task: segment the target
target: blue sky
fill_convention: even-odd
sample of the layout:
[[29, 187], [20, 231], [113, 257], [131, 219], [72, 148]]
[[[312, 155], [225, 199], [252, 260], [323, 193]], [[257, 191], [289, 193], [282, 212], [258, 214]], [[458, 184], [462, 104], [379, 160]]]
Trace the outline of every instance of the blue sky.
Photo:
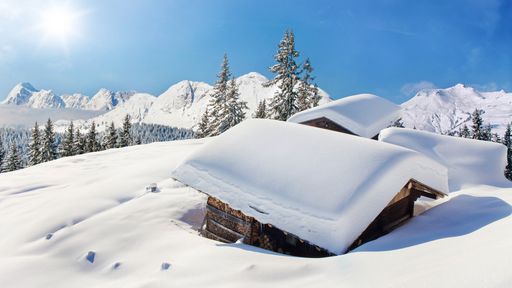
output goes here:
[[[411, 97], [421, 87], [447, 87], [460, 82], [485, 90], [505, 89], [512, 92], [512, 0], [416, 0], [331, 1], [211, 0], [113, 0], [63, 1], [1, 0], [0, 5], [0, 99], [4, 98], [16, 83], [26, 81], [41, 89], [52, 89], [59, 94], [81, 92], [91, 96], [101, 87], [117, 90], [135, 90], [158, 95], [172, 84], [184, 79], [214, 82], [224, 52], [228, 53], [234, 74], [238, 76], [255, 70], [271, 78], [268, 67], [273, 64], [273, 55], [284, 31], [290, 27], [296, 34], [296, 47], [302, 55], [310, 58], [315, 69], [318, 84], [334, 98], [365, 92], [375, 93], [399, 103]], [[65, 7], [73, 16], [73, 26], [66, 37], [50, 38], [41, 26], [46, 12], [56, 7]]]

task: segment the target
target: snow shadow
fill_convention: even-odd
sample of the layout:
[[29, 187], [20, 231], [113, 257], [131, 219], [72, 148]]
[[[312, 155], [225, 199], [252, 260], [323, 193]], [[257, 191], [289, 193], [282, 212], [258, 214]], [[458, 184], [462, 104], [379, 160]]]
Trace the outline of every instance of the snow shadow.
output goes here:
[[459, 195], [446, 202], [439, 205], [414, 218], [408, 223], [387, 235], [359, 247], [352, 252], [367, 251], [379, 251], [394, 250], [408, 247], [446, 238], [462, 236], [471, 233], [512, 214], [512, 207], [506, 202], [496, 197], [478, 197], [467, 195]]

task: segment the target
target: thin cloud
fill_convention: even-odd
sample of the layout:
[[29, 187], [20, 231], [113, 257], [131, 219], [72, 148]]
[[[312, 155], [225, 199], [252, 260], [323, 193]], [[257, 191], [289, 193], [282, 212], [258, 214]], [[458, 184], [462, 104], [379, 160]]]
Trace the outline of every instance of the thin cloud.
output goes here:
[[437, 87], [436, 85], [431, 82], [423, 80], [423, 81], [412, 83], [408, 83], [402, 86], [400, 90], [401, 93], [406, 96], [412, 96], [419, 92], [420, 91], [426, 89], [436, 89]]

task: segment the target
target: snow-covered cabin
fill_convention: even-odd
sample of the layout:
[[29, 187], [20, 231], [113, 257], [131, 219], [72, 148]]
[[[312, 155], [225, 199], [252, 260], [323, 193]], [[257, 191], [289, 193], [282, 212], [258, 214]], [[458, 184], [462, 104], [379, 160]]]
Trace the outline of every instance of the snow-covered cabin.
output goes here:
[[243, 238], [244, 243], [283, 253], [300, 256], [317, 257], [344, 253], [364, 243], [387, 233], [414, 215], [414, 200], [421, 196], [436, 198], [443, 196], [448, 191], [447, 172], [445, 167], [417, 152], [397, 146], [347, 134], [339, 133], [298, 124], [271, 120], [255, 119], [245, 121], [205, 144], [181, 163], [172, 173], [173, 178], [208, 195], [207, 210], [202, 235], [225, 242], [234, 242]]
[[360, 136], [368, 138], [377, 139], [380, 130], [390, 126], [401, 117], [401, 107], [387, 100], [372, 94], [360, 94], [346, 97], [300, 112], [289, 118], [287, 121], [336, 131]]
[[388, 128], [381, 131], [379, 138], [380, 141], [404, 147], [421, 153], [445, 166], [448, 170], [449, 184], [451, 190], [458, 190], [467, 184], [476, 185], [510, 186], [510, 182], [504, 176], [504, 172], [506, 164], [507, 150], [504, 145], [497, 143], [436, 134], [431, 132], [402, 128]]

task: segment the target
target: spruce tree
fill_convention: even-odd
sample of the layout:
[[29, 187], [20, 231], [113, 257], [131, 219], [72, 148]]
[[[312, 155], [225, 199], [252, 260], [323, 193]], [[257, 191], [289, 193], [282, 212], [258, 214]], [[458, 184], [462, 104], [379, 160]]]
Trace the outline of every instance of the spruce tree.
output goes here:
[[481, 116], [483, 112], [482, 110], [476, 109], [475, 109], [471, 116], [472, 122], [472, 138], [475, 139], [479, 140], [483, 140], [484, 138], [483, 120]]
[[197, 139], [206, 137], [211, 134], [210, 128], [209, 125], [210, 125], [209, 120], [210, 122], [208, 109], [207, 107], [201, 118], [201, 120], [198, 125], [198, 128], [195, 134], [195, 138], [197, 138]]
[[294, 34], [291, 30], [287, 30], [278, 47], [278, 51], [274, 57], [276, 63], [268, 69], [276, 75], [273, 79], [263, 84], [266, 88], [278, 83], [278, 89], [269, 103], [269, 107], [270, 117], [279, 120], [286, 121], [289, 117], [298, 112], [297, 101], [297, 92], [295, 88], [299, 80], [299, 70], [300, 68], [296, 61], [299, 56], [299, 52], [295, 48]]
[[458, 136], [464, 138], [471, 138], [471, 133], [467, 125], [465, 123], [464, 125], [460, 127], [458, 132]]
[[507, 164], [505, 168], [505, 172], [504, 173], [506, 178], [512, 181], [512, 138], [511, 140], [512, 135], [511, 124], [508, 124], [505, 133], [503, 137], [503, 143], [507, 148]]
[[492, 141], [492, 126], [489, 124], [488, 124], [484, 126], [482, 137], [482, 140], [487, 141]]
[[15, 142], [12, 142], [10, 152], [5, 165], [5, 171], [8, 172], [18, 170], [22, 168], [22, 165], [18, 151], [17, 146]]
[[86, 137], [86, 146], [85, 151], [88, 152], [95, 152], [100, 150], [99, 144], [97, 138], [98, 135], [97, 135], [95, 122], [93, 121], [89, 130]]
[[115, 148], [117, 145], [117, 131], [115, 127], [113, 120], [106, 133], [105, 139], [105, 143], [104, 145], [106, 149], [108, 149]]
[[130, 116], [127, 114], [124, 119], [123, 124], [123, 128], [121, 132], [121, 134], [119, 138], [119, 147], [126, 147], [130, 145], [131, 143], [131, 129]]
[[213, 88], [213, 93], [211, 94], [211, 98], [208, 107], [210, 114], [209, 129], [210, 133], [209, 136], [213, 136], [218, 135], [223, 132], [220, 127], [222, 125], [221, 122], [225, 116], [227, 112], [227, 99], [229, 91], [229, 81], [231, 77], [231, 73], [229, 67], [229, 62], [227, 54], [224, 54], [223, 61], [221, 65], [221, 70], [217, 76], [217, 80]]
[[76, 129], [74, 140], [74, 154], [77, 155], [85, 153], [86, 143], [85, 138], [81, 133], [78, 127]]
[[302, 71], [304, 74], [298, 86], [297, 91], [297, 105], [298, 111], [302, 111], [317, 106], [319, 102], [320, 98], [318, 91], [318, 87], [311, 82], [315, 79], [311, 74], [314, 70], [310, 62], [309, 58], [307, 58], [303, 65]]
[[48, 120], [45, 126], [42, 140], [41, 155], [41, 162], [45, 162], [55, 160], [57, 157], [57, 147], [55, 141], [55, 134], [53, 128], [53, 124], [50, 118]]
[[64, 138], [61, 144], [61, 156], [66, 157], [75, 155], [74, 142], [75, 144], [75, 132], [73, 122], [72, 120], [65, 133], [63, 138]]
[[5, 151], [3, 145], [3, 141], [1, 135], [0, 136], [0, 173], [4, 172], [3, 171], [3, 167], [5, 156]]
[[262, 99], [258, 104], [258, 106], [254, 114], [253, 113], [253, 118], [258, 118], [262, 119], [267, 118], [267, 110], [266, 99]]
[[41, 151], [42, 145], [41, 140], [41, 136], [38, 124], [36, 121], [31, 135], [31, 141], [29, 145], [28, 166], [36, 165], [42, 162]]
[[247, 103], [240, 99], [240, 95], [238, 89], [238, 85], [233, 77], [228, 84], [228, 93], [226, 99], [225, 109], [221, 113], [219, 116], [219, 120], [217, 129], [218, 133], [216, 134], [220, 134], [233, 127], [241, 122], [245, 119], [245, 112], [248, 108]]

